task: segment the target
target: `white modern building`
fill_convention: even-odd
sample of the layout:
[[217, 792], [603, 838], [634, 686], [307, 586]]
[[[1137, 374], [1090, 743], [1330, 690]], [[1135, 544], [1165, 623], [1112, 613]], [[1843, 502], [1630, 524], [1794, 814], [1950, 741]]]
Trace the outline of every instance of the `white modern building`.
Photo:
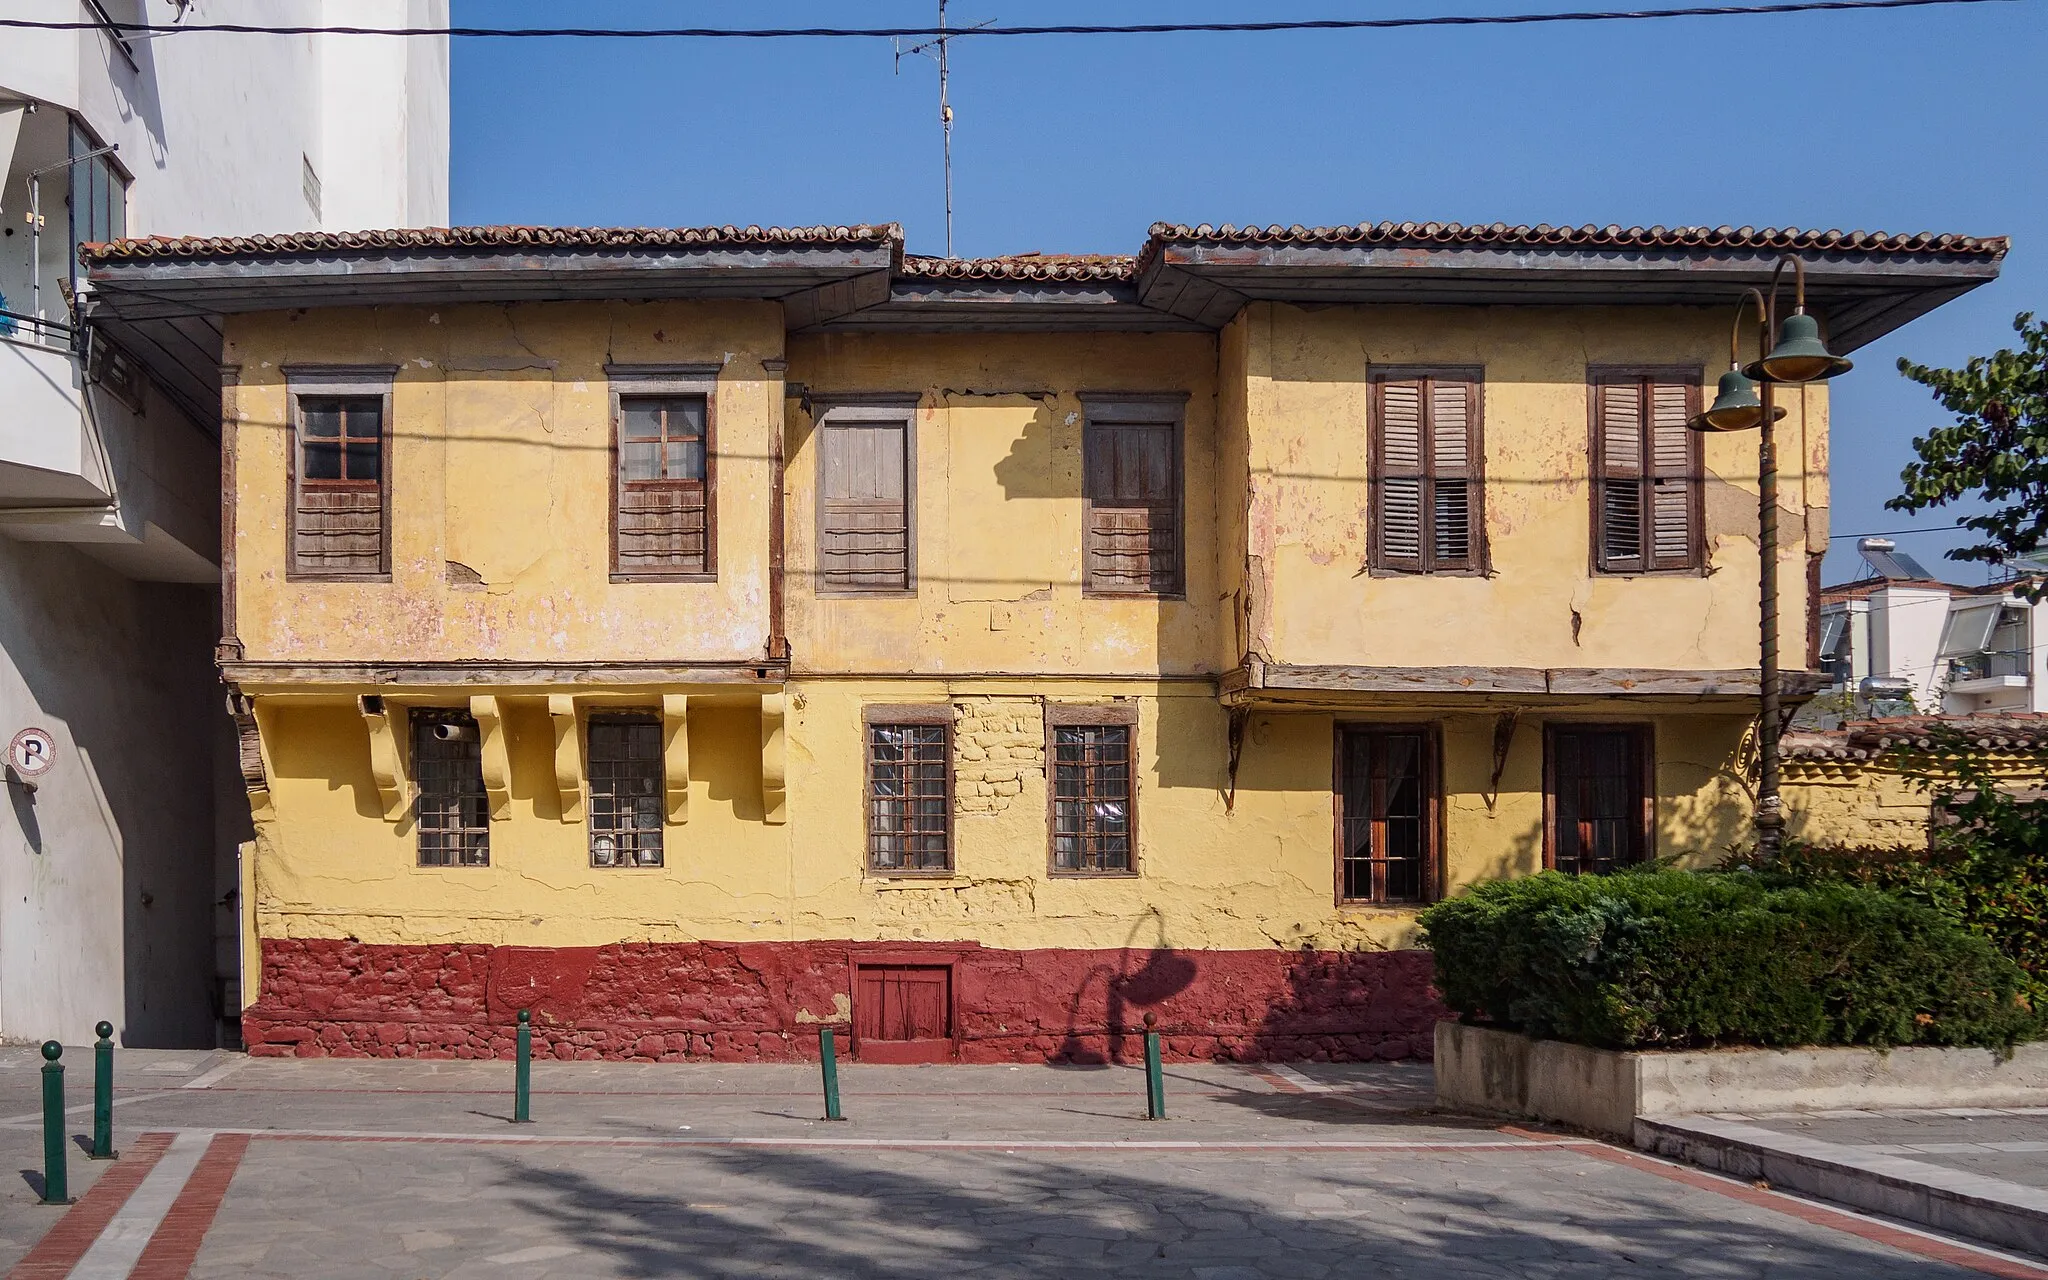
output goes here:
[[2048, 651], [2041, 634], [2048, 621], [2048, 602], [2030, 603], [2019, 589], [2027, 579], [1972, 587], [1941, 582], [1885, 538], [1859, 540], [1868, 575], [1854, 582], [1824, 589], [1821, 598], [1820, 657], [1837, 693], [1853, 695], [1863, 712], [1904, 712], [1906, 702], [1917, 713], [1957, 715], [2048, 711]]
[[[209, 24], [445, 26], [447, 0], [14, 0], [7, 16], [87, 24], [84, 30], [7, 30], [0, 38], [0, 744], [39, 729], [52, 748], [47, 769], [33, 752], [9, 761], [0, 821], [0, 1038], [88, 1040], [96, 1020], [112, 1020], [126, 1044], [209, 1047], [233, 1030], [238, 922], [235, 857], [247, 824], [232, 728], [211, 660], [219, 633], [220, 491], [218, 330], [205, 314], [181, 315], [118, 333], [78, 322], [76, 245], [124, 236], [218, 235], [441, 224], [448, 222], [448, 52], [446, 39], [210, 33]], [[168, 34], [122, 31], [122, 24], [178, 27]]]

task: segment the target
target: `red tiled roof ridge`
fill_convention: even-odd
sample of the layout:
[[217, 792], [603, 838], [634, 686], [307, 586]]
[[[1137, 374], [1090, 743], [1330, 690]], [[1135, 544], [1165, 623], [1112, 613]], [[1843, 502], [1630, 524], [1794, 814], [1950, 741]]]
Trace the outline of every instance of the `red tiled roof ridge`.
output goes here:
[[82, 246], [82, 257], [93, 263], [122, 259], [221, 257], [410, 248], [514, 248], [523, 246], [633, 248], [704, 244], [823, 244], [880, 242], [901, 245], [903, 234], [900, 223], [779, 227], [725, 225], [701, 227], [576, 227], [505, 225], [372, 229], [346, 232], [310, 231], [240, 236], [150, 236]]
[[1089, 280], [1128, 280], [1135, 274], [1136, 258], [1131, 255], [1080, 253], [1031, 252], [978, 258], [949, 258], [924, 255], [905, 255], [902, 261], [902, 275], [952, 279], [1084, 281]]
[[1785, 734], [1780, 747], [1789, 759], [1869, 759], [1893, 748], [1908, 748], [1931, 742], [1934, 731], [1957, 734], [1986, 750], [2028, 750], [2048, 748], [2048, 712], [2005, 711], [1951, 715], [1921, 715], [1850, 721], [1834, 729], [1808, 729]]
[[1149, 231], [1151, 243], [1174, 241], [1211, 241], [1229, 244], [1335, 244], [1414, 243], [1581, 247], [1717, 247], [1786, 250], [1839, 250], [2003, 256], [2010, 239], [1924, 232], [1910, 233], [1852, 230], [1744, 227], [1579, 225], [1529, 224], [1383, 221], [1339, 226], [1223, 225], [1154, 223]]

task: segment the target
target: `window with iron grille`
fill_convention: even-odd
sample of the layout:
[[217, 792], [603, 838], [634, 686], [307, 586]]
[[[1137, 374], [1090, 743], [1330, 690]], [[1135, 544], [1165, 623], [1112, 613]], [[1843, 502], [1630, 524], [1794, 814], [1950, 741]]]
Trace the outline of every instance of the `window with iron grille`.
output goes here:
[[1107, 714], [1119, 717], [1115, 722], [1104, 722], [1109, 716], [1092, 717], [1093, 708], [1048, 708], [1049, 755], [1051, 762], [1051, 808], [1052, 870], [1060, 874], [1129, 874], [1135, 869], [1134, 748], [1135, 726], [1119, 708]]
[[655, 716], [642, 714], [593, 715], [588, 722], [589, 829], [591, 865], [599, 867], [660, 867], [663, 863], [664, 763], [661, 723]]
[[1339, 730], [1339, 894], [1342, 901], [1381, 904], [1426, 902], [1435, 897], [1437, 783], [1434, 733], [1423, 726], [1381, 727], [1344, 727]]
[[1084, 591], [1090, 594], [1180, 596], [1183, 591], [1181, 484], [1181, 403], [1177, 400], [1090, 397], [1084, 400], [1083, 479], [1085, 506]]
[[714, 462], [712, 453], [711, 398], [704, 394], [683, 395], [620, 395], [617, 412], [618, 475], [614, 490], [614, 572], [621, 577], [704, 577], [714, 573]]
[[1477, 370], [1423, 370], [1381, 369], [1371, 373], [1371, 469], [1372, 515], [1369, 559], [1372, 570], [1393, 573], [1481, 573], [1485, 570], [1481, 371]]
[[413, 761], [417, 795], [415, 815], [420, 866], [486, 866], [489, 862], [489, 811], [481, 767], [481, 747], [476, 721], [464, 712], [415, 712], [413, 718]]
[[1697, 370], [1638, 371], [1595, 368], [1590, 373], [1593, 419], [1594, 535], [1596, 567], [1602, 572], [1619, 573], [1699, 569], [1704, 561], [1702, 445], [1698, 434], [1686, 426], [1696, 408], [1700, 376]]
[[293, 407], [288, 572], [295, 578], [383, 581], [390, 569], [389, 398], [391, 371], [383, 369], [287, 369]]
[[1650, 728], [1643, 726], [1551, 726], [1546, 729], [1546, 866], [1570, 873], [1604, 873], [1646, 861], [1651, 856], [1653, 799]]
[[951, 831], [951, 708], [934, 708], [924, 715], [872, 711], [866, 727], [866, 821], [869, 869], [880, 873], [945, 872], [952, 870]]

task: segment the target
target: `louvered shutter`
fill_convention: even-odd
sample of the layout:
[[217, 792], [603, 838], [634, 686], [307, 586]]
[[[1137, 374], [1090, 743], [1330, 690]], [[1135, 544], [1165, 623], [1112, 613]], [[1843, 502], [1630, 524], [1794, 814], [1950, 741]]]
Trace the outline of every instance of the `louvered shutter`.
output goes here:
[[292, 511], [292, 572], [307, 576], [360, 577], [385, 573], [385, 478], [383, 472], [382, 401], [381, 397], [304, 397], [300, 402], [299, 440]]
[[828, 421], [819, 428], [821, 449], [819, 573], [820, 589], [830, 592], [899, 591], [910, 588], [910, 529], [907, 434], [907, 421], [854, 421], [838, 423]]
[[1700, 443], [1686, 425], [1692, 406], [1692, 383], [1675, 379], [1636, 375], [1616, 375], [1596, 379], [1593, 388], [1596, 412], [1595, 435], [1596, 550], [1599, 568], [1612, 573], [1697, 568], [1702, 556]]
[[1178, 469], [1178, 423], [1165, 421], [1124, 421], [1092, 414], [1084, 430], [1084, 487], [1087, 503], [1085, 582], [1091, 591], [1107, 593], [1176, 594], [1182, 590]]
[[1431, 531], [1430, 570], [1465, 571], [1475, 564], [1478, 524], [1481, 518], [1476, 433], [1476, 386], [1462, 381], [1431, 379], [1429, 385], [1428, 437], [1430, 450], [1429, 527]]
[[1686, 425], [1689, 414], [1689, 389], [1685, 384], [1669, 381], [1648, 382], [1644, 391], [1649, 413], [1648, 445], [1651, 464], [1648, 535], [1652, 567], [1663, 569], [1684, 569], [1697, 564], [1696, 497], [1700, 482], [1693, 466], [1697, 441]]
[[1424, 383], [1420, 380], [1389, 380], [1377, 383], [1380, 402], [1378, 464], [1375, 469], [1380, 493], [1376, 513], [1378, 524], [1378, 564], [1383, 568], [1421, 572], [1424, 568], [1424, 528], [1425, 438]]

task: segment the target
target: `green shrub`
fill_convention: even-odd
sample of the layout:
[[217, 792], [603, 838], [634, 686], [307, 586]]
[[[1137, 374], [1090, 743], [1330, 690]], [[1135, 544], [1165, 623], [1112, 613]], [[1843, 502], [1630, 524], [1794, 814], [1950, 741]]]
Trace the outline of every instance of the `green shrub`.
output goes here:
[[1610, 1048], [1751, 1044], [1765, 1046], [1914, 1044], [2007, 1046], [2041, 1032], [2024, 973], [1988, 943], [1924, 906], [1850, 884], [1780, 887], [1758, 876], [1661, 870], [1610, 876], [1542, 875], [1485, 884], [1422, 913], [1425, 940], [1435, 954], [1436, 985], [1446, 1003], [1463, 1016], [1527, 1030], [1532, 1034]]
[[1775, 885], [1852, 884], [1885, 891], [1929, 907], [1970, 931], [1985, 937], [2026, 971], [2038, 996], [2048, 996], [2048, 799], [2019, 799], [2003, 788], [2039, 778], [1999, 776], [1966, 736], [1944, 725], [1924, 729], [1929, 747], [1899, 754], [1906, 770], [1928, 792], [1931, 808], [1944, 817], [1931, 828], [1929, 846], [1913, 851], [1788, 843], [1775, 859], [1765, 863], [1754, 851], [1736, 855], [1726, 866], [1757, 871]]

